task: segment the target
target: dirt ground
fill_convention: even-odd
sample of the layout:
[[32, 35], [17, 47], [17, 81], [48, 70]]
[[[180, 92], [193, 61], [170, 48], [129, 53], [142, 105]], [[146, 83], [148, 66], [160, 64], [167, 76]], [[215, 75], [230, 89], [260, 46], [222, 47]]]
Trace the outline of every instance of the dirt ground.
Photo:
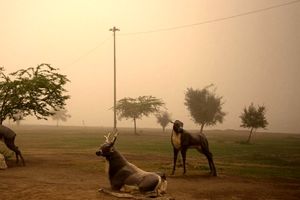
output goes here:
[[[98, 171], [98, 167], [104, 165], [104, 160], [91, 154], [86, 154], [70, 153], [60, 154], [39, 152], [27, 154], [26, 158], [27, 164], [25, 167], [15, 164], [14, 160], [8, 161], [9, 169], [0, 171], [0, 199], [3, 200], [37, 200], [35, 199], [44, 200], [57, 200], [61, 199], [66, 200], [88, 200], [90, 199], [113, 200], [118, 198], [97, 192], [100, 187], [109, 188], [109, 183], [106, 174], [101, 170]], [[211, 177], [205, 174], [193, 175], [188, 175], [184, 176], [180, 174], [182, 169], [178, 169], [176, 176], [168, 176], [168, 193], [177, 200], [228, 199], [232, 200], [245, 199], [269, 199], [288, 199], [286, 200], [300, 199], [300, 181], [295, 180], [291, 181], [284, 180], [271, 180], [251, 178], [231, 177], [220, 174], [218, 177]], [[95, 162], [99, 163], [95, 167], [89, 168]]]

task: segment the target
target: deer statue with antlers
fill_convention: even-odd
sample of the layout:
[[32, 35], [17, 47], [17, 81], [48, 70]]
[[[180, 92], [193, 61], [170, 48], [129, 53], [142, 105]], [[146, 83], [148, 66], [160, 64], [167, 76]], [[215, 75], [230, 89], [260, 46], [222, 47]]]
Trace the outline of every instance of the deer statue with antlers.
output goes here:
[[108, 136], [104, 136], [106, 140], [95, 154], [99, 156], [105, 157], [109, 165], [108, 168], [108, 174], [112, 190], [130, 193], [133, 193], [137, 191], [144, 194], [149, 194], [157, 196], [160, 196], [166, 192], [167, 183], [165, 174], [161, 173], [152, 172], [148, 172], [141, 169], [126, 160], [126, 159], [121, 153], [117, 151], [114, 145], [116, 141], [118, 133], [116, 133], [111, 141], [109, 138], [110, 134]]

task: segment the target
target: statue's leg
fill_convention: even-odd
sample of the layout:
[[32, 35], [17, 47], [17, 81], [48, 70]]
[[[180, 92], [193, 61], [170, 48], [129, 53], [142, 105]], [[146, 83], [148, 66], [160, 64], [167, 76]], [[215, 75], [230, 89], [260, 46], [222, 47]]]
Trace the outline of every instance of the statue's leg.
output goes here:
[[208, 150], [207, 150], [205, 151], [204, 152], [205, 156], [206, 156], [210, 167], [211, 173], [213, 176], [217, 176], [217, 174], [213, 159], [213, 157], [212, 153]]
[[11, 138], [5, 138], [4, 141], [7, 147], [11, 150], [15, 152], [16, 158], [16, 163], [20, 162], [19, 161], [19, 155], [21, 159], [24, 166], [25, 166], [25, 162], [20, 150], [18, 148], [15, 144], [15, 137]]
[[173, 148], [173, 169], [171, 174], [174, 175], [175, 172], [177, 159], [179, 150], [175, 148]]
[[186, 174], [186, 156], [187, 148], [182, 148], [181, 151], [182, 158], [183, 164], [183, 174]]

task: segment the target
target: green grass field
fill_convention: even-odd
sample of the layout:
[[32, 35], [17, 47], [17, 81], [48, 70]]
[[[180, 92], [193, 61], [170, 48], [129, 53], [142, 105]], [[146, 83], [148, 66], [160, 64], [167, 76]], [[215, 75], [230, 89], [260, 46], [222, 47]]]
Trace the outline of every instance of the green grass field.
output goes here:
[[[219, 174], [247, 177], [296, 179], [300, 179], [300, 135], [294, 134], [266, 133], [255, 133], [251, 144], [242, 144], [248, 137], [248, 131], [237, 131], [230, 130], [226, 131], [206, 131], [205, 133], [209, 141], [211, 151], [213, 154], [217, 169]], [[18, 134], [16, 142], [23, 152], [25, 158], [27, 154], [47, 153], [68, 154], [95, 154], [96, 149], [105, 141], [103, 135], [108, 133], [108, 129], [92, 127], [62, 127], [40, 126], [23, 126], [17, 127], [12, 127]], [[171, 130], [167, 130], [164, 134], [160, 129], [144, 129], [139, 131], [139, 136], [134, 135], [131, 129], [119, 129], [120, 133], [115, 147], [126, 156], [131, 162], [133, 159], [135, 164], [143, 168], [151, 170], [156, 169], [164, 170], [168, 173], [171, 172], [173, 151], [170, 141]], [[204, 156], [199, 154], [196, 150], [189, 150], [187, 156], [187, 170], [188, 174], [199, 174], [208, 172], [208, 165]], [[85, 170], [93, 170], [92, 166], [85, 166]], [[0, 151], [6, 151], [1, 142], [0, 147]], [[181, 173], [183, 168], [178, 168], [176, 173]]]

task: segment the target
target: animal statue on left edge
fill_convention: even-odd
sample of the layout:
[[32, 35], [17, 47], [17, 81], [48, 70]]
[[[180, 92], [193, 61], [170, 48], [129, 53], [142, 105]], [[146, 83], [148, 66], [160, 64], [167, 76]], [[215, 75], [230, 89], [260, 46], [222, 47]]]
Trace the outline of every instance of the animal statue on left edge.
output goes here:
[[2, 125], [0, 125], [0, 140], [3, 140], [6, 146], [11, 150], [15, 152], [16, 157], [16, 161], [18, 164], [19, 160], [19, 155], [22, 161], [24, 167], [25, 165], [25, 161], [22, 155], [20, 150], [19, 149], [15, 144], [15, 140], [16, 134], [14, 131], [7, 127]]
[[116, 141], [118, 133], [116, 133], [111, 141], [109, 139], [110, 134], [107, 136], [105, 136], [106, 140], [96, 153], [97, 156], [101, 156], [105, 158], [109, 165], [108, 168], [108, 174], [112, 190], [130, 193], [138, 192], [147, 195], [151, 194], [152, 197], [157, 197], [162, 195], [166, 192], [167, 184], [166, 176], [162, 173], [150, 172], [145, 171], [139, 168], [133, 164], [127, 161], [125, 157], [115, 149], [114, 145]]

